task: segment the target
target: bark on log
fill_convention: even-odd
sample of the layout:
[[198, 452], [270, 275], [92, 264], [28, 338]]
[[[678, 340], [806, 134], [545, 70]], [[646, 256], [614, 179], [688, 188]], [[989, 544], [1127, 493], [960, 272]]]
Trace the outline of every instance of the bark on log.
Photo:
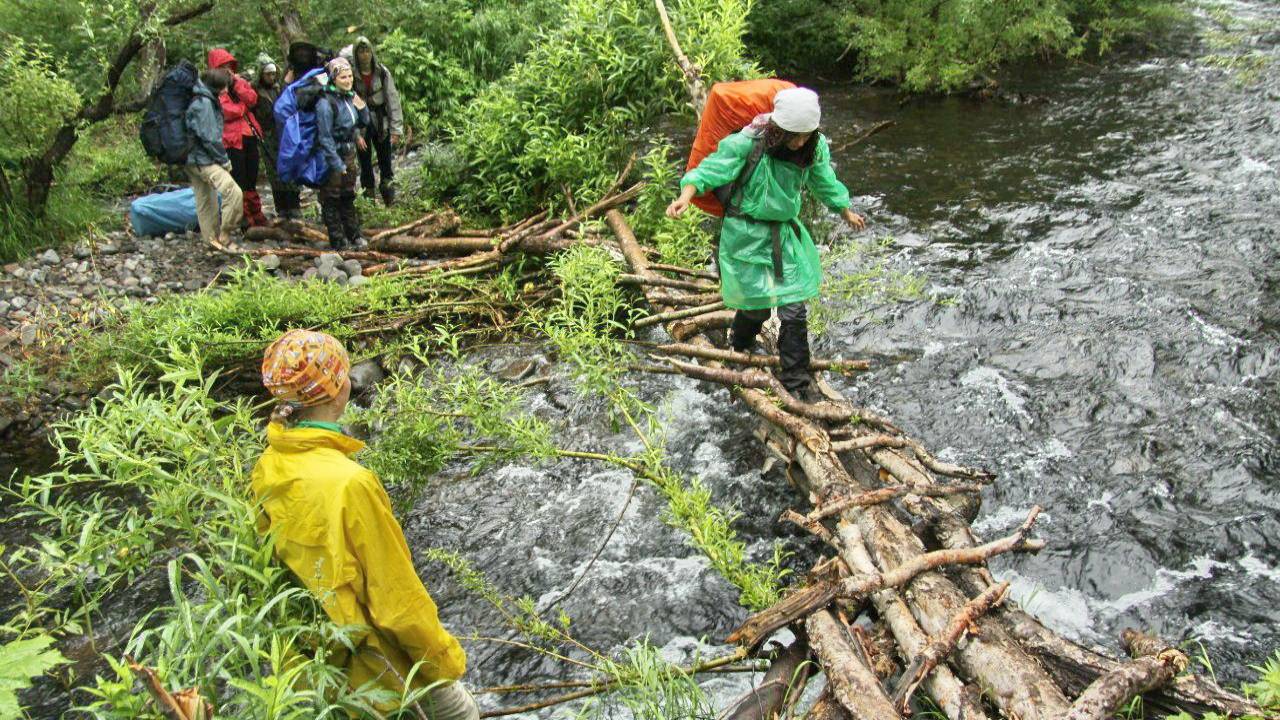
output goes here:
[[700, 278], [710, 280], [714, 282], [719, 282], [719, 276], [715, 273], [710, 271], [687, 268], [676, 265], [665, 264], [661, 263], [650, 263], [649, 266], [651, 270], [658, 272], [667, 272], [696, 278]]
[[1158, 642], [1151, 642], [1149, 637], [1128, 628], [1122, 635], [1122, 640], [1136, 658], [1100, 677], [1086, 688], [1063, 716], [1061, 720], [1104, 720], [1111, 717], [1136, 696], [1166, 685], [1177, 675], [1186, 670], [1190, 660], [1182, 652]]
[[[838, 452], [857, 450], [876, 450], [890, 448], [911, 450], [920, 464], [936, 474], [984, 482], [989, 482], [995, 479], [995, 474], [983, 470], [970, 468], [939, 461], [916, 440], [906, 437], [877, 434], [859, 436], [833, 443], [833, 448]], [[895, 467], [901, 467], [891, 454], [877, 455], [872, 458], [892, 472]], [[933, 480], [926, 477], [914, 483], [905, 477], [900, 478], [904, 483], [924, 484]], [[910, 474], [914, 471], [904, 470], [902, 474]]]
[[802, 638], [797, 638], [788, 648], [772, 661], [763, 681], [747, 693], [720, 715], [719, 720], [774, 720], [782, 710], [795, 702], [803, 691], [812, 673], [808, 643]]
[[[282, 247], [255, 249], [247, 251], [243, 254], [259, 257], [269, 255], [276, 255], [280, 257], [317, 257], [331, 253], [338, 253], [344, 260], [351, 259], [366, 261], [384, 261], [397, 259], [395, 256], [373, 251], [358, 251], [350, 250], [337, 251], [329, 249], [321, 249], [306, 247], [287, 247]], [[264, 228], [252, 228], [249, 230], [262, 229]], [[248, 238], [248, 231], [245, 236]]]
[[975, 484], [958, 484], [956, 485], [916, 486], [901, 485], [884, 487], [827, 502], [817, 508], [804, 517], [805, 524], [814, 523], [839, 514], [854, 507], [864, 507], [881, 504], [906, 495], [931, 496], [946, 496], [958, 494], [977, 493], [982, 492], [983, 486]]
[[731, 324], [735, 315], [734, 311], [727, 310], [707, 314], [694, 318], [675, 322], [668, 330], [669, 335], [676, 341], [684, 342], [707, 331], [728, 328]]
[[893, 694], [892, 701], [903, 713], [908, 711], [911, 697], [924, 679], [954, 650], [963, 636], [972, 629], [976, 629], [976, 619], [985, 614], [995, 605], [1002, 601], [1009, 589], [1009, 583], [1005, 582], [990, 588], [966, 604], [942, 633], [931, 641], [926, 648], [917, 653], [911, 663], [903, 673]]
[[834, 696], [850, 713], [854, 718], [883, 719], [900, 718], [899, 713], [894, 708], [875, 674], [864, 662], [859, 652], [850, 642], [844, 625], [829, 611], [823, 610], [809, 615], [805, 622], [810, 644], [813, 648], [826, 675], [828, 684]]
[[666, 305], [676, 307], [688, 307], [708, 304], [721, 300], [721, 295], [717, 292], [708, 292], [710, 293], [688, 294], [683, 295], [677, 294], [655, 294], [654, 297], [656, 304]]
[[[988, 720], [977, 693], [964, 685], [946, 664], [939, 664], [924, 680], [925, 690], [950, 720]], [[907, 605], [896, 590], [886, 589], [872, 594], [871, 599], [877, 611], [895, 637], [902, 651], [913, 656], [921, 654], [929, 644], [929, 638], [916, 621]], [[837, 528], [837, 535], [842, 548], [841, 557], [850, 570], [863, 573], [877, 572], [856, 524], [841, 521]]]
[[822, 693], [806, 715], [804, 720], [851, 720], [851, 716], [834, 697], [829, 686]]

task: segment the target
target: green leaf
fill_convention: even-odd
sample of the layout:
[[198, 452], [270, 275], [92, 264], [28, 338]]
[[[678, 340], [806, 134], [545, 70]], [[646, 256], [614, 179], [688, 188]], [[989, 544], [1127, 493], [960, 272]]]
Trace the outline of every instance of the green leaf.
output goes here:
[[17, 693], [30, 687], [34, 678], [67, 661], [56, 649], [49, 649], [55, 639], [48, 635], [39, 635], [33, 638], [13, 641], [0, 647], [0, 720], [9, 720], [21, 717], [21, 710], [17, 698]]

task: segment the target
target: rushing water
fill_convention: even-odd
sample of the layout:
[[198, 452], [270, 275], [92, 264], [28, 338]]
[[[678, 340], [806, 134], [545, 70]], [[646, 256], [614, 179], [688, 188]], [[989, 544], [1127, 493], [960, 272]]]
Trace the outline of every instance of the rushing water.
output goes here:
[[[1277, 221], [1280, 204], [1280, 72], [1266, 69], [1258, 83], [1245, 86], [1195, 60], [1204, 50], [1190, 37], [1149, 55], [1014, 73], [1005, 85], [1042, 101], [917, 100], [900, 105], [894, 92], [850, 86], [824, 87], [825, 125], [836, 146], [854, 136], [853, 126], [892, 119], [897, 125], [836, 159], [875, 235], [895, 237], [894, 265], [926, 276], [945, 304], [923, 299], [882, 310], [873, 321], [850, 316], [817, 342], [818, 353], [881, 358], [878, 371], [837, 383], [848, 396], [884, 412], [945, 457], [997, 471], [976, 528], [988, 537], [1004, 533], [1035, 503], [1045, 507], [1038, 532], [1051, 543], [1042, 554], [998, 561], [997, 574], [1015, 580], [1015, 595], [1050, 626], [1080, 640], [1110, 647], [1123, 626], [1147, 626], [1174, 640], [1201, 639], [1221, 678], [1234, 681], [1280, 646], [1280, 495], [1277, 491]], [[465, 557], [507, 595], [529, 595], [548, 608], [574, 583], [625, 506], [616, 532], [581, 584], [560, 604], [580, 641], [606, 651], [643, 637], [677, 662], [726, 651], [715, 643], [745, 617], [733, 590], [663, 517], [664, 502], [642, 485], [628, 504], [631, 474], [580, 460], [535, 466], [513, 465], [441, 476], [403, 520], [411, 547], [446, 547]], [[756, 421], [719, 391], [678, 377], [641, 380], [640, 390], [664, 414], [671, 465], [706, 482], [717, 504], [743, 513], [735, 527], [760, 559], [783, 537], [803, 560], [819, 549], [774, 521], [783, 508], [805, 504], [780, 471], [761, 472], [766, 458], [752, 435]], [[639, 450], [634, 434], [616, 426], [599, 401], [579, 398], [561, 376], [531, 393], [532, 410], [563, 428], [558, 443], [578, 449]], [[554, 680], [573, 673], [518, 648], [468, 639], [473, 686]], [[460, 634], [510, 637], [498, 614], [433, 565], [421, 566], [447, 625]], [[706, 682], [718, 705], [751, 684], [751, 675], [732, 675]], [[529, 357], [533, 349], [516, 345], [472, 358], [495, 366]], [[1260, 2], [1235, 6], [1241, 12], [1280, 24], [1280, 12]], [[1280, 34], [1254, 36], [1255, 50], [1275, 57]], [[495, 696], [481, 696], [486, 708], [504, 702]]]

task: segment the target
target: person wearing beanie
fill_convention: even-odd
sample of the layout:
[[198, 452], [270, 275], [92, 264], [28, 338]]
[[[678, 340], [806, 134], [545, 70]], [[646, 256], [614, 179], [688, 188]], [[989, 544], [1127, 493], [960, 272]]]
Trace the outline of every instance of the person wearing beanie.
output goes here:
[[280, 137], [274, 114], [274, 106], [281, 92], [279, 67], [269, 55], [261, 53], [256, 60], [257, 72], [252, 85], [258, 96], [258, 101], [252, 110], [262, 132], [261, 157], [271, 190], [277, 215], [295, 220], [294, 215], [301, 216], [295, 202], [291, 202], [292, 193], [297, 193], [296, 186], [280, 182], [276, 168]]
[[207, 65], [210, 69], [224, 69], [231, 73], [233, 80], [231, 86], [221, 94], [220, 101], [224, 119], [223, 142], [232, 165], [231, 173], [242, 193], [243, 211], [244, 218], [250, 226], [267, 225], [267, 220], [261, 209], [261, 199], [256, 189], [259, 173], [261, 128], [253, 112], [258, 102], [258, 95], [252, 84], [238, 73], [238, 62], [232, 53], [222, 48], [214, 48], [208, 52]]
[[327, 174], [323, 185], [318, 192], [324, 222], [332, 249], [339, 250], [362, 243], [360, 224], [355, 205], [355, 187], [359, 171], [356, 155], [357, 149], [366, 145], [361, 133], [369, 121], [368, 109], [364, 102], [353, 90], [354, 78], [350, 62], [340, 56], [326, 63], [328, 82], [315, 107], [316, 140], [326, 164]]
[[[695, 196], [738, 181], [725, 209], [718, 250], [722, 295], [727, 306], [737, 310], [729, 332], [733, 350], [748, 352], [755, 346], [757, 336], [775, 308], [778, 312], [780, 324], [778, 346], [781, 363], [780, 380], [788, 391], [802, 401], [812, 401], [806, 301], [818, 296], [821, 278], [820, 256], [807, 229], [798, 219], [804, 189], [857, 230], [865, 229], [865, 219], [851, 210], [849, 192], [832, 171], [829, 141], [819, 130], [821, 114], [817, 93], [801, 87], [778, 91], [771, 112], [757, 117], [748, 127], [721, 140], [716, 150], [682, 178], [680, 196], [669, 205], [667, 215], [674, 218], [684, 214]], [[750, 160], [755, 163], [747, 177], [738, 178]]]
[[350, 360], [344, 347], [329, 334], [306, 330], [290, 330], [267, 348], [262, 363], [262, 382], [280, 404], [267, 427], [267, 447], [253, 469], [251, 489], [261, 506], [259, 532], [274, 540], [274, 553], [315, 596], [335, 625], [360, 627], [353, 637], [354, 647], [343, 659], [351, 688], [373, 681], [396, 693], [433, 685], [418, 703], [431, 720], [478, 720], [475, 701], [459, 681], [466, 669], [466, 656], [459, 642], [441, 625], [435, 603], [417, 575], [412, 556], [385, 491], [376, 475], [351, 459], [365, 444], [345, 434], [338, 423], [351, 397]]
[[[395, 198], [393, 161], [395, 149], [400, 143], [404, 133], [404, 121], [400, 97], [390, 70], [377, 60], [372, 42], [367, 37], [361, 36], [352, 44], [348, 58], [352, 63], [356, 78], [355, 90], [370, 108], [370, 122], [367, 146], [358, 152], [360, 167], [360, 185], [366, 196], [372, 198], [376, 185], [385, 205], [390, 206]], [[377, 155], [377, 182], [375, 183], [373, 155]]]

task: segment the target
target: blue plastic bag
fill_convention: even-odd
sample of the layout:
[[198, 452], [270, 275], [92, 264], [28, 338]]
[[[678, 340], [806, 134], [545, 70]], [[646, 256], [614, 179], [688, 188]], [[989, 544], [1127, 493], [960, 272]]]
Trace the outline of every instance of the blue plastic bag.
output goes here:
[[188, 188], [143, 196], [134, 200], [130, 206], [130, 220], [135, 236], [157, 236], [172, 232], [184, 232], [199, 227], [193, 190]]
[[299, 89], [314, 82], [314, 77], [325, 72], [321, 67], [310, 71], [301, 78], [287, 86], [273, 106], [277, 127], [281, 128], [279, 148], [277, 158], [277, 173], [281, 181], [288, 183], [297, 183], [315, 188], [323, 185], [327, 174], [327, 166], [315, 140], [316, 131], [315, 116], [312, 108], [300, 109], [296, 95]]

